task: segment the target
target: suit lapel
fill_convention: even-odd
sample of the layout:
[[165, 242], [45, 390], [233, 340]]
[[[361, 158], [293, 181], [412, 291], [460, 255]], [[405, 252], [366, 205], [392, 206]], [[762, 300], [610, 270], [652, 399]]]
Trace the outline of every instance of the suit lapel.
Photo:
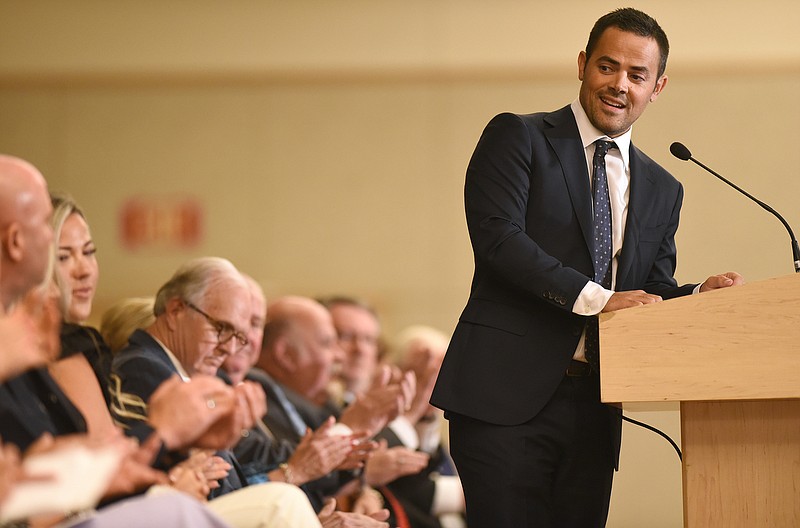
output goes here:
[[639, 151], [631, 143], [630, 150], [630, 171], [631, 177], [628, 210], [622, 250], [620, 255], [616, 277], [616, 290], [629, 289], [626, 282], [632, 267], [639, 244], [640, 228], [647, 213], [653, 206], [653, 202], [657, 195], [656, 182], [651, 173], [649, 161], [645, 160]]
[[571, 202], [590, 255], [594, 252], [591, 193], [584, 151], [575, 119], [571, 110], [568, 106], [546, 116], [543, 120], [553, 128], [543, 130], [561, 165]]

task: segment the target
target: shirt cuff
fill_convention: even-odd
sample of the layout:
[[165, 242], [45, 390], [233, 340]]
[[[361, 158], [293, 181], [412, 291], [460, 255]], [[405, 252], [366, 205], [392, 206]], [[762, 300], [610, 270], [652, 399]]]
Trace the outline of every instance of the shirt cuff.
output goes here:
[[353, 434], [353, 430], [348, 426], [340, 422], [337, 422], [329, 429], [328, 434], [330, 436], [348, 436]]
[[434, 420], [427, 422], [418, 422], [415, 429], [419, 439], [419, 445], [417, 449], [430, 454], [434, 453], [440, 444], [441, 436], [441, 423], [437, 412], [434, 416]]
[[614, 293], [613, 291], [607, 290], [595, 282], [589, 281], [580, 292], [572, 308], [572, 312], [578, 315], [587, 316], [596, 315], [600, 313]]
[[416, 430], [409, 420], [403, 416], [399, 416], [388, 425], [389, 429], [395, 434], [405, 447], [414, 450], [418, 449], [419, 445], [419, 437]]
[[431, 509], [431, 513], [436, 516], [447, 513], [460, 513], [465, 511], [465, 504], [462, 486], [459, 477], [447, 475], [440, 475], [434, 479], [435, 485], [434, 495]]

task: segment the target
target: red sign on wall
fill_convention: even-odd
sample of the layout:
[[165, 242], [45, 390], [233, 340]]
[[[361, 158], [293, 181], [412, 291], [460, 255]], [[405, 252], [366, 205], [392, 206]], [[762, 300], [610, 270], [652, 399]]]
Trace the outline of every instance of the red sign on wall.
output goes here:
[[119, 219], [119, 232], [122, 245], [132, 251], [151, 249], [172, 249], [185, 250], [196, 246], [202, 241], [203, 231], [203, 209], [199, 201], [192, 196], [168, 195], [166, 196], [139, 196], [128, 199], [121, 207]]

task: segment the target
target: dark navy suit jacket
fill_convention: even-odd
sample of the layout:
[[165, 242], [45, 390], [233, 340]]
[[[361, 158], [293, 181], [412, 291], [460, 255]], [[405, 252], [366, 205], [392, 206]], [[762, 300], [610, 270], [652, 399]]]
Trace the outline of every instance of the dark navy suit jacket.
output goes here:
[[[142, 330], [137, 330], [130, 336], [128, 345], [113, 358], [111, 370], [111, 411], [116, 421], [128, 428], [128, 434], [135, 434], [137, 427], [147, 417], [147, 403], [159, 385], [178, 372], [161, 345], [149, 334]], [[229, 451], [220, 451], [215, 453], [233, 466], [227, 477], [220, 480], [221, 487], [211, 491], [210, 499], [247, 485], [245, 476], [233, 453]]]
[[0, 385], [0, 436], [3, 442], [14, 444], [23, 452], [45, 432], [55, 436], [87, 432], [85, 419], [52, 378], [46, 368], [28, 371]]

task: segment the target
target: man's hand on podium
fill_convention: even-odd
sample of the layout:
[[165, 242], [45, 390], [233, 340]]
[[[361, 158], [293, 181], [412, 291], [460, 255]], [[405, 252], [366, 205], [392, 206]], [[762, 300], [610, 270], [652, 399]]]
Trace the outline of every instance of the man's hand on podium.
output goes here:
[[738, 272], [728, 272], [727, 273], [711, 276], [703, 282], [699, 291], [702, 292], [734, 286], [736, 286], [744, 284], [744, 279]]
[[650, 294], [642, 290], [632, 290], [630, 291], [624, 291], [616, 292], [615, 291], [601, 312], [610, 312], [627, 308], [640, 306], [647, 304], [651, 304], [662, 301], [661, 296]]

